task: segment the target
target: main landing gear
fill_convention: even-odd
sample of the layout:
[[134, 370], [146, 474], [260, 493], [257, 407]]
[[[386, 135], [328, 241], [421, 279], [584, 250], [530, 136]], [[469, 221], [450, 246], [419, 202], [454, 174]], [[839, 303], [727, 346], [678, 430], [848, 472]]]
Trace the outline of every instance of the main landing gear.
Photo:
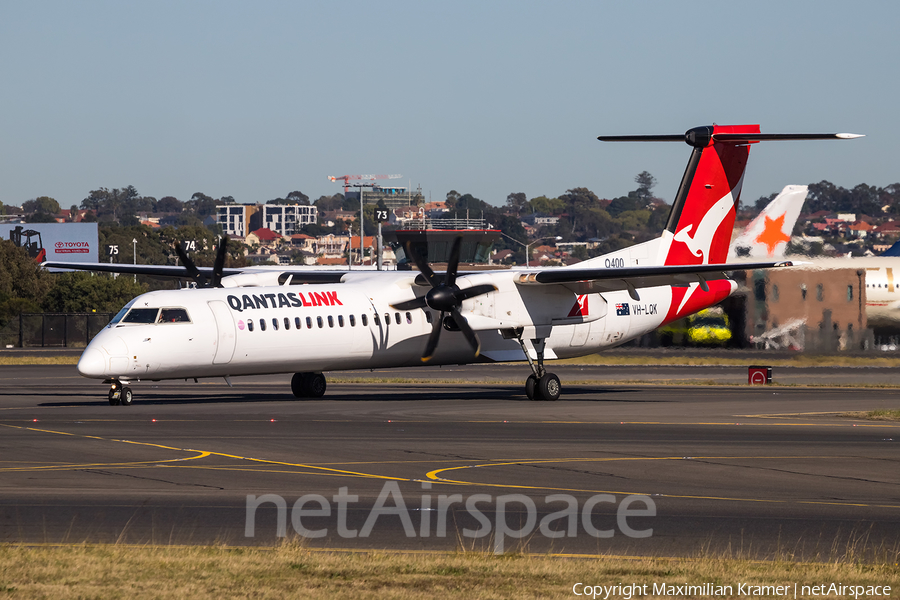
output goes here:
[[133, 402], [133, 393], [130, 387], [129, 387], [118, 380], [112, 380], [105, 382], [112, 384], [108, 396], [109, 404], [113, 406], [118, 405], [130, 406]]
[[326, 381], [325, 376], [321, 373], [295, 373], [292, 378], [291, 383], [291, 390], [295, 397], [300, 398], [320, 398], [325, 394], [326, 388]]
[[517, 339], [533, 372], [526, 380], [525, 389], [527, 397], [531, 400], [544, 400], [555, 401], [559, 399], [561, 392], [561, 384], [558, 376], [545, 370], [543, 364], [544, 356], [545, 338], [536, 339], [532, 341], [537, 354], [537, 363], [533, 361], [520, 335]]

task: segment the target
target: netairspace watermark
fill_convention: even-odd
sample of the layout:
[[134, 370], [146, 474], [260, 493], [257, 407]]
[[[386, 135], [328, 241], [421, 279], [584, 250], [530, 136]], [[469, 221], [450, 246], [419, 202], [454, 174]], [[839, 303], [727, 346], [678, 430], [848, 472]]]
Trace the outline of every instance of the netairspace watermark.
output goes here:
[[[576, 497], [566, 494], [551, 494], [544, 498], [545, 503], [560, 508], [538, 520], [538, 511], [534, 499], [522, 494], [508, 494], [494, 497], [488, 494], [474, 494], [464, 498], [462, 494], [421, 495], [419, 506], [410, 511], [396, 481], [386, 481], [360, 529], [349, 529], [347, 517], [351, 505], [359, 501], [359, 496], [348, 492], [348, 487], [342, 487], [331, 499], [319, 494], [305, 494], [295, 501], [290, 511], [290, 521], [295, 533], [306, 538], [322, 538], [330, 534], [327, 528], [309, 529], [303, 519], [336, 517], [336, 532], [340, 538], [368, 538], [381, 518], [394, 517], [399, 519], [407, 538], [447, 538], [448, 514], [463, 508], [480, 525], [475, 529], [463, 528], [462, 536], [468, 538], [483, 538], [492, 535], [494, 553], [503, 553], [507, 538], [519, 539], [538, 534], [548, 538], [578, 537], [579, 529], [594, 538], [612, 538], [617, 530], [613, 528], [601, 528], [612, 524], [598, 525], [594, 511], [604, 505], [615, 505], [617, 501], [613, 494], [598, 494], [590, 497], [580, 505]], [[656, 505], [650, 497], [643, 495], [629, 495], [621, 500], [616, 509], [615, 525], [619, 532], [628, 538], [647, 538], [652, 536], [653, 529], [633, 529], [627, 519], [656, 516]], [[256, 511], [262, 504], [274, 504], [277, 510], [276, 537], [287, 537], [288, 506], [284, 498], [276, 494], [246, 495], [245, 537], [256, 537]], [[508, 511], [517, 522], [511, 527], [507, 520]], [[431, 490], [431, 483], [423, 482], [422, 490]], [[414, 523], [412, 512], [419, 512], [418, 523]], [[494, 513], [493, 523], [485, 513]]]
[[754, 597], [781, 597], [786, 598], [829, 597], [876, 598], [890, 596], [892, 587], [888, 586], [875, 586], [851, 585], [840, 583], [823, 583], [816, 585], [809, 585], [794, 583], [767, 585], [745, 583], [725, 584], [704, 583], [700, 584], [673, 584], [656, 582], [651, 584], [641, 584], [637, 583], [608, 585], [592, 585], [579, 582], [573, 585], [572, 592], [574, 596], [590, 597], [594, 600], [630, 600], [644, 596], [663, 597], [713, 597], [717, 598]]

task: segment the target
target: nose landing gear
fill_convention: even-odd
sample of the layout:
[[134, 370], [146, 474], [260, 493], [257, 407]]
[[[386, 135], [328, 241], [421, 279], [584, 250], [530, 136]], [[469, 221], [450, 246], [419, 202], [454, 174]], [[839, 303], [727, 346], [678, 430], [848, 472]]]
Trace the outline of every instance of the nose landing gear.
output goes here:
[[113, 406], [118, 405], [130, 406], [133, 402], [133, 393], [130, 387], [124, 385], [120, 380], [112, 380], [105, 382], [112, 384], [108, 396], [109, 404]]

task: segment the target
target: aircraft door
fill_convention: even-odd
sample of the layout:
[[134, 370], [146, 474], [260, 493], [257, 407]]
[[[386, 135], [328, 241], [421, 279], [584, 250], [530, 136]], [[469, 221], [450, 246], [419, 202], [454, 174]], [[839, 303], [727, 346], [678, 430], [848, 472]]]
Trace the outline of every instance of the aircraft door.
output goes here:
[[587, 339], [591, 325], [591, 323], [584, 323], [572, 325], [573, 331], [572, 337], [569, 344], [574, 347], [579, 347], [584, 345]]
[[217, 340], [216, 353], [212, 364], [226, 364], [230, 362], [233, 356], [236, 346], [236, 330], [234, 320], [228, 307], [223, 301], [216, 300], [214, 301], [209, 301], [208, 304], [214, 316], [217, 330]]

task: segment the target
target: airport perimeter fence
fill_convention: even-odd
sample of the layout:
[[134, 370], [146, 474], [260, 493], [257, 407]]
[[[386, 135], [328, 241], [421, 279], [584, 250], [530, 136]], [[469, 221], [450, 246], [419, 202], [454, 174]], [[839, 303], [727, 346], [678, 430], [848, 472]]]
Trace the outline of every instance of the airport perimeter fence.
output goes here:
[[107, 325], [114, 315], [110, 313], [38, 313], [36, 314], [20, 314], [17, 318], [13, 318], [0, 332], [0, 347], [6, 348], [48, 347], [84, 348], [95, 335]]

